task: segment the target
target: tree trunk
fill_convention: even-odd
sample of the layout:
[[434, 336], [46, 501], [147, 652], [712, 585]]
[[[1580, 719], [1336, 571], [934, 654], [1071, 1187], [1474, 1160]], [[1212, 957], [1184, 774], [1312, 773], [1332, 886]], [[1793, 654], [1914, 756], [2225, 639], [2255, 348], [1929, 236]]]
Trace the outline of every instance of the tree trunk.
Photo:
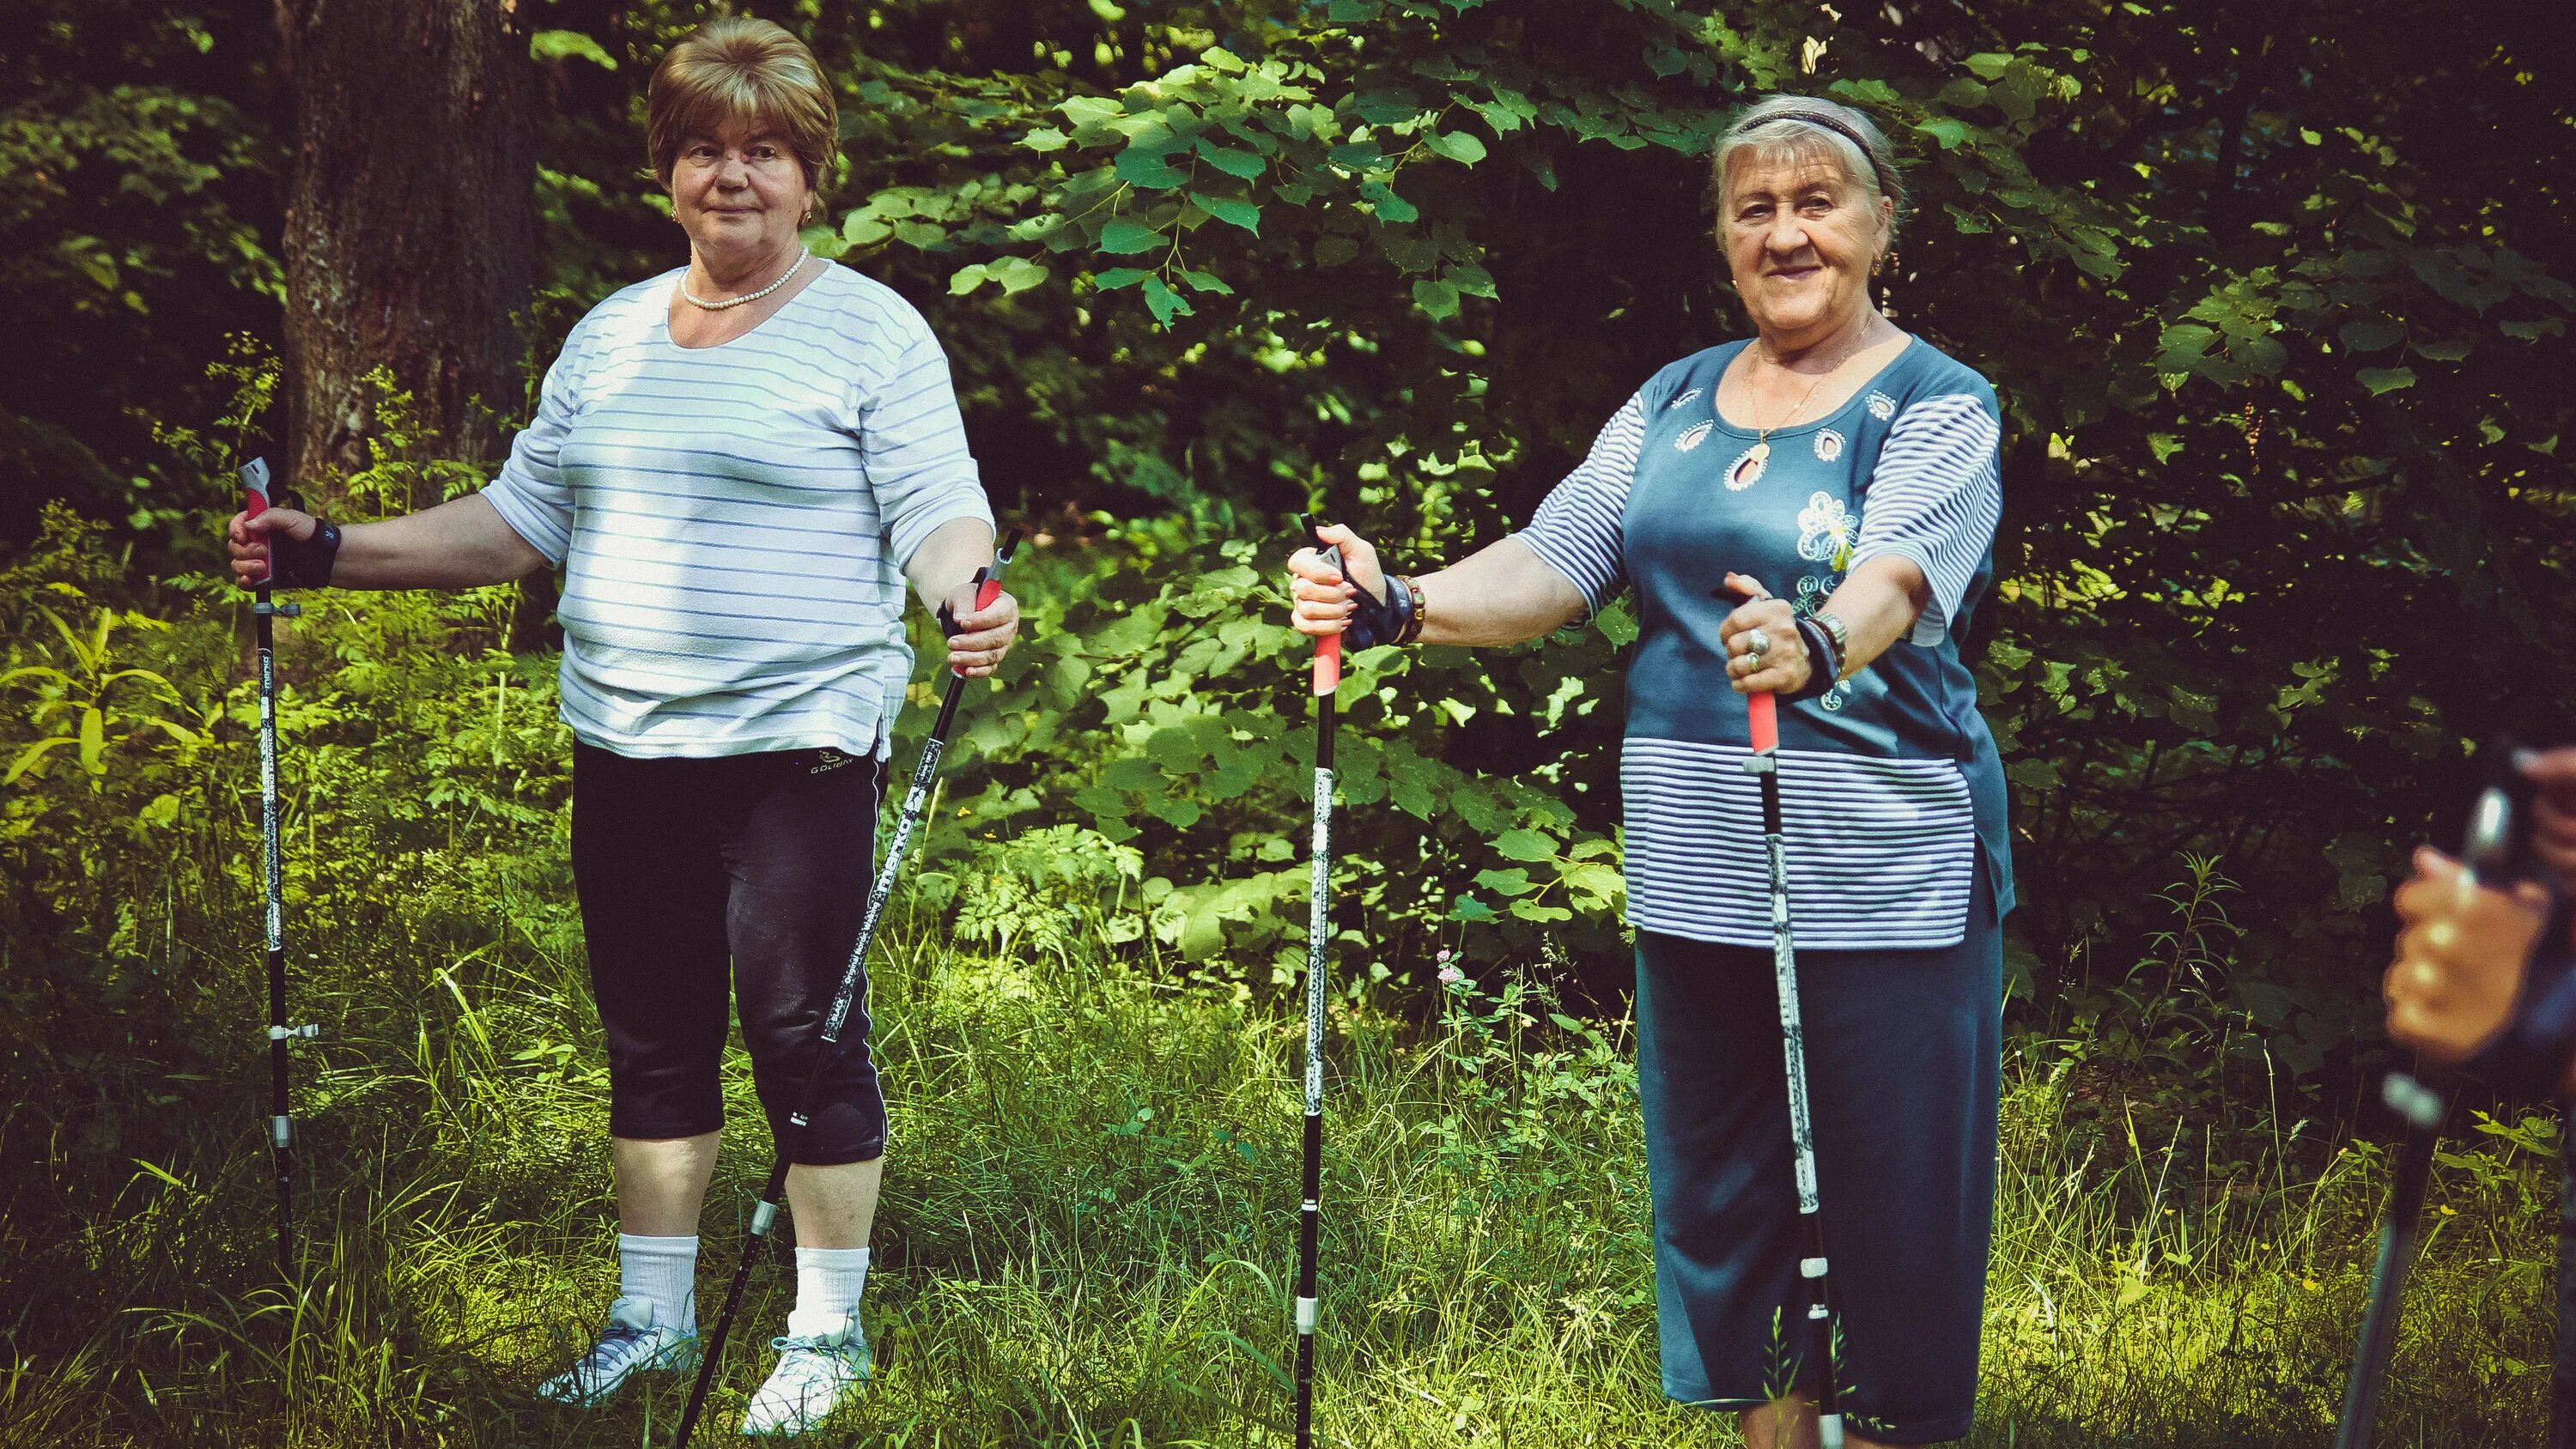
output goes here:
[[381, 365], [412, 398], [432, 454], [486, 462], [501, 451], [492, 413], [515, 413], [523, 391], [517, 313], [527, 306], [535, 276], [534, 115], [536, 80], [519, 0], [277, 0], [281, 76], [289, 93], [293, 142], [284, 222], [287, 479], [304, 486], [363, 467], [376, 418], [366, 376]]

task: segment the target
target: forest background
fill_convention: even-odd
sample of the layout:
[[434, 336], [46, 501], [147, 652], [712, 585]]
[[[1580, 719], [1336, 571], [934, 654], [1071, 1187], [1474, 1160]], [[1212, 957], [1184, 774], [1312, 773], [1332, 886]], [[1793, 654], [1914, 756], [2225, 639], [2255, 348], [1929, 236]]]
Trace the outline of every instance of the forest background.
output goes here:
[[[915, 300], [946, 344], [995, 506], [1036, 534], [1014, 577], [1033, 627], [966, 720], [882, 992], [919, 1010], [885, 1045], [922, 1170], [891, 1185], [878, 1297], [935, 1373], [888, 1376], [867, 1412], [891, 1442], [1243, 1442], [1274, 1430], [1292, 1049], [1277, 998], [1302, 965], [1304, 710], [1277, 580], [1298, 508], [1353, 521], [1400, 559], [1458, 557], [1522, 520], [1642, 377], [1743, 327], [1708, 235], [1704, 154], [1731, 106], [1775, 88], [1830, 93], [1882, 119], [1915, 193], [1884, 304], [1998, 384], [2007, 433], [1997, 595], [1969, 649], [2012, 782], [2022, 908], [2011, 921], [2006, 1221], [1989, 1321], [1994, 1442], [2319, 1442], [2347, 1353], [2376, 1188], [2384, 899], [2413, 842], [2454, 838], [2488, 738], [2565, 739], [2576, 660], [2576, 505], [2557, 454], [2569, 420], [2571, 45], [2552, 6], [1995, 0], [1698, 6], [1644, 0], [751, 4], [810, 40], [841, 91], [845, 163], [807, 240]], [[13, 1093], [0, 1123], [0, 1434], [14, 1442], [556, 1442], [516, 1395], [600, 1289], [599, 1066], [562, 852], [566, 783], [546, 578], [447, 598], [319, 595], [285, 632], [290, 918], [302, 1008], [326, 1027], [302, 1065], [318, 1300], [266, 1291], [247, 607], [214, 576], [230, 467], [259, 451], [334, 517], [402, 512], [479, 485], [579, 311], [684, 254], [641, 153], [642, 79], [700, 8], [592, 0], [214, 3], [18, 0], [0, 33], [0, 283], [18, 359], [1, 375], [0, 1026]], [[1624, 608], [1527, 650], [1362, 654], [1344, 684], [1338, 1257], [1327, 1427], [1372, 1442], [1606, 1442], [1687, 1431], [1654, 1402], [1635, 1135], [1625, 1090], [1615, 786]], [[2543, 1373], [2555, 1121], [2492, 1102], [2446, 1167], [2433, 1283], [2391, 1405], [2428, 1442], [2527, 1441]], [[1086, 1291], [1123, 1305], [1115, 1331], [1055, 1315]], [[1042, 1037], [1061, 1076], [977, 1053]]]

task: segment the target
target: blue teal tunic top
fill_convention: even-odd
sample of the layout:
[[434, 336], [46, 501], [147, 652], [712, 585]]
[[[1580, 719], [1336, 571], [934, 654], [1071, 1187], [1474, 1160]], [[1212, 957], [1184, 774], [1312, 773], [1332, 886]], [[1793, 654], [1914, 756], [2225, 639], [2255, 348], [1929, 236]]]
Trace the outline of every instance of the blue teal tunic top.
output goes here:
[[1717, 630], [1733, 606], [1716, 594], [1728, 571], [1753, 576], [1804, 614], [1819, 608], [1852, 568], [1884, 553], [1913, 559], [1930, 583], [1931, 600], [1910, 633], [1850, 680], [1780, 711], [1780, 777], [1793, 917], [1801, 945], [1831, 950], [1954, 946], [1964, 938], [1975, 870], [1986, 870], [1996, 920], [2013, 906], [2005, 780], [1958, 641], [1990, 586], [1999, 502], [1999, 405], [1985, 378], [1917, 337], [1834, 414], [1770, 433], [1767, 457], [1754, 458], [1755, 433], [1717, 415], [1717, 384], [1744, 341], [1713, 347], [1669, 365], [1647, 382], [1604, 427], [1584, 463], [1551, 491], [1518, 539], [1574, 583], [1595, 610], [1630, 588], [1642, 630], [1627, 678], [1628, 716], [1621, 769], [1628, 921], [1635, 928], [1704, 941], [1764, 947], [1771, 937], [1757, 783], [1740, 768], [1750, 752], [1747, 702], [1728, 682]]

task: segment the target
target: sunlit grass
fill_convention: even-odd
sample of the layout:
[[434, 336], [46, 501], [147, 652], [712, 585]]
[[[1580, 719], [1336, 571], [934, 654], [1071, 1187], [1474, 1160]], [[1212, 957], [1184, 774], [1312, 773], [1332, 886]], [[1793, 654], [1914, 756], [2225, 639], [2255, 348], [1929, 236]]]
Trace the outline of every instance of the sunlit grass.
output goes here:
[[[267, 1167], [252, 1058], [205, 1110], [186, 1152], [104, 1188], [69, 1171], [19, 1189], [0, 1241], [10, 1298], [0, 1444], [613, 1446], [666, 1442], [686, 1384], [670, 1380], [590, 1415], [538, 1407], [527, 1391], [582, 1341], [613, 1290], [601, 1075], [578, 959], [513, 945], [451, 961], [383, 959], [325, 1011], [333, 1032], [305, 1061], [304, 1294], [269, 1287]], [[947, 950], [926, 918], [900, 924], [879, 962], [872, 1004], [892, 1099], [894, 1151], [866, 1314], [882, 1373], [828, 1442], [897, 1445], [1284, 1445], [1301, 1029], [1276, 1003], [1210, 991], [1127, 945], [1021, 959]], [[1499, 981], [1421, 1025], [1353, 1000], [1335, 1011], [1320, 1434], [1335, 1446], [1728, 1444], [1727, 1422], [1665, 1405], [1657, 1389], [1641, 1137], [1622, 1032], [1551, 1024], [1546, 1001]], [[2008, 1073], [2003, 1185], [1989, 1296], [1980, 1445], [2325, 1443], [2358, 1315], [2381, 1165], [2367, 1149], [2334, 1155], [2323, 1173], [2219, 1183], [2171, 1143], [2078, 1129], [2070, 1070], [2017, 1056]], [[2410, 1303], [2383, 1443], [2536, 1443], [2549, 1344], [2545, 1138], [2536, 1124], [2460, 1158], [2445, 1175], [2435, 1244]], [[702, 1302], [717, 1296], [767, 1144], [737, 1059], [726, 1164], [707, 1215]], [[777, 1265], [758, 1278], [711, 1423], [725, 1442], [793, 1288]]]

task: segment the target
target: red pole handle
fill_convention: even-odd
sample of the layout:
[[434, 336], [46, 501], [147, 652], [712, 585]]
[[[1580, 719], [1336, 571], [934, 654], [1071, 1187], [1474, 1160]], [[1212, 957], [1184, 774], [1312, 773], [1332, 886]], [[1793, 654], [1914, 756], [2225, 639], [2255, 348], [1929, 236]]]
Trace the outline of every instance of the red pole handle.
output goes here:
[[1776, 751], [1778, 743], [1776, 696], [1770, 692], [1749, 694], [1748, 703], [1752, 749], [1759, 754], [1769, 754]]
[[[243, 511], [246, 519], [256, 518], [266, 511], [270, 505], [268, 494], [269, 471], [263, 459], [254, 459], [240, 470], [239, 475], [243, 486], [244, 500]], [[269, 542], [271, 555], [258, 583], [265, 586], [273, 572], [275, 539]]]
[[[1342, 636], [1337, 634], [1316, 637], [1312, 670], [1312, 692], [1319, 697], [1331, 696], [1337, 690], [1341, 672]], [[1320, 557], [1338, 574], [1347, 576], [1338, 547], [1328, 546], [1320, 550]]]

